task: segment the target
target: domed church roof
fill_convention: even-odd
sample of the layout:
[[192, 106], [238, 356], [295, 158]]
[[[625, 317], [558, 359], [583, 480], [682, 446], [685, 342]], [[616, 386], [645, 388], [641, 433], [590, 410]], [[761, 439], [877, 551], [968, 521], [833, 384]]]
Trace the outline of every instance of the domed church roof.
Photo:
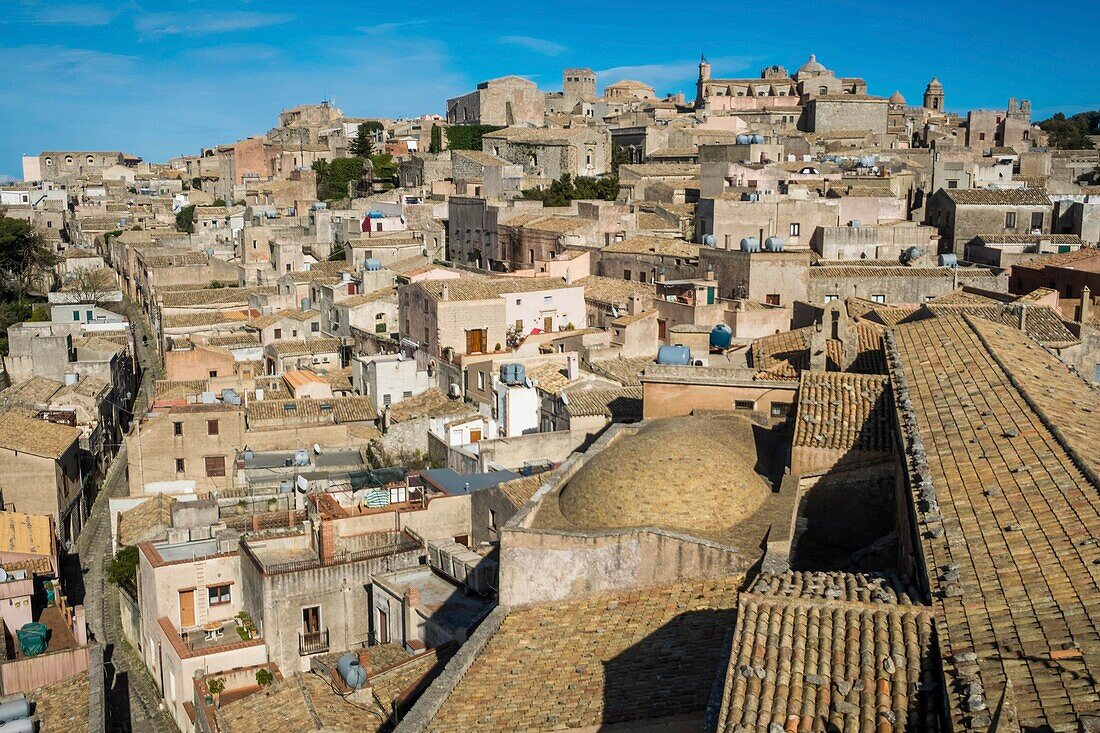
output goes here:
[[811, 53], [807, 62], [802, 65], [798, 70], [798, 73], [820, 73], [828, 70], [826, 68], [816, 60], [816, 56]]
[[895, 91], [890, 97], [888, 101], [892, 104], [901, 105], [907, 104], [903, 95], [899, 91]]
[[617, 529], [654, 526], [708, 538], [724, 539], [730, 529], [754, 513], [772, 492], [769, 482], [754, 470], [758, 457], [752, 423], [740, 416], [729, 414], [664, 418], [645, 424], [636, 434], [620, 436], [581, 466], [561, 491], [558, 505], [564, 518], [581, 529]]
[[943, 89], [942, 84], [938, 80], [938, 78], [934, 77], [933, 78], [926, 87], [926, 91], [930, 90]]

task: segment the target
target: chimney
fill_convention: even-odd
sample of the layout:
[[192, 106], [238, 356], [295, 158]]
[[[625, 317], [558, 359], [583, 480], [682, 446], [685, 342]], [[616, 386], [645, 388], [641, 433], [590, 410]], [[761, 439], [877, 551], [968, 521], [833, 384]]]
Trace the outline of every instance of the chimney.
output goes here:
[[1089, 321], [1091, 310], [1091, 291], [1087, 285], [1082, 287], [1081, 294], [1081, 300], [1080, 311], [1078, 320], [1082, 323], [1085, 323]]
[[564, 279], [567, 284], [573, 284], [573, 277], [571, 272], [571, 268], [567, 267], [565, 273]]
[[630, 295], [629, 310], [629, 315], [638, 315], [642, 313], [643, 309], [643, 297], [639, 294], [635, 293]]
[[573, 353], [566, 356], [566, 362], [567, 376], [570, 381], [576, 381], [579, 377], [579, 360], [577, 354]]
[[323, 564], [330, 563], [334, 560], [335, 554], [335, 527], [332, 522], [323, 520], [319, 532], [319, 553]]
[[1018, 329], [1026, 333], [1027, 311], [1027, 305], [1023, 303], [1020, 303], [1018, 313]]
[[449, 300], [449, 285], [445, 280], [442, 285], [441, 299], [445, 301]]
[[705, 270], [704, 279], [707, 281], [715, 281], [715, 275], [712, 263], [708, 263]]

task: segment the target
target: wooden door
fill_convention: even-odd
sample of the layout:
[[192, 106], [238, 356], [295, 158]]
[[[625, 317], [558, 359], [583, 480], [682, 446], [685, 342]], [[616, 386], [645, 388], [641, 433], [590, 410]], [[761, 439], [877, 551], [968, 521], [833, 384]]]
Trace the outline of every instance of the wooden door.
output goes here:
[[314, 634], [319, 633], [321, 629], [320, 624], [320, 608], [316, 606], [312, 607], [303, 608], [303, 632], [306, 634]]
[[543, 328], [544, 332], [552, 332], [553, 328], [553, 317], [544, 317]]
[[482, 437], [482, 431], [479, 429], [475, 430], [470, 430], [470, 443], [476, 443], [480, 441]]
[[180, 626], [181, 630], [195, 626], [195, 591], [193, 590], [179, 591]]
[[470, 354], [479, 353], [483, 353], [486, 351], [485, 344], [486, 339], [485, 330], [470, 330], [466, 332], [466, 353]]

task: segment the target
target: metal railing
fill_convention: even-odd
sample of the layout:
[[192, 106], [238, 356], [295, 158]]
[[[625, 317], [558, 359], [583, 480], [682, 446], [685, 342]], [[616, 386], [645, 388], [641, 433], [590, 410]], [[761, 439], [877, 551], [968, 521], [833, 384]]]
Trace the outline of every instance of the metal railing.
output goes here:
[[300, 656], [304, 656], [327, 652], [329, 649], [329, 633], [327, 629], [316, 632], [299, 633], [299, 652]]

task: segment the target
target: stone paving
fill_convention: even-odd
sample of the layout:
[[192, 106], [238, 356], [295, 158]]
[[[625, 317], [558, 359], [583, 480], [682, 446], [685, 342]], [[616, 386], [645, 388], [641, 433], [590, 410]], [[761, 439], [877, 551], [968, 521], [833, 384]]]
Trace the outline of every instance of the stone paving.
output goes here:
[[[178, 729], [163, 707], [163, 701], [143, 663], [124, 637], [122, 632], [117, 588], [106, 581], [106, 569], [110, 555], [109, 498], [126, 495], [128, 491], [125, 469], [127, 461], [126, 450], [124, 445], [111, 464], [77, 544], [78, 553], [85, 573], [84, 582], [86, 590], [84, 604], [93, 636], [103, 647], [103, 663], [108, 713], [107, 730], [124, 732], [177, 733]], [[149, 333], [148, 326], [136, 308], [130, 307], [127, 314], [136, 326], [138, 361], [147, 368], [133, 408], [134, 415], [142, 415], [148, 406], [153, 384], [160, 374], [159, 356], [154, 346], [141, 344], [141, 335]]]

